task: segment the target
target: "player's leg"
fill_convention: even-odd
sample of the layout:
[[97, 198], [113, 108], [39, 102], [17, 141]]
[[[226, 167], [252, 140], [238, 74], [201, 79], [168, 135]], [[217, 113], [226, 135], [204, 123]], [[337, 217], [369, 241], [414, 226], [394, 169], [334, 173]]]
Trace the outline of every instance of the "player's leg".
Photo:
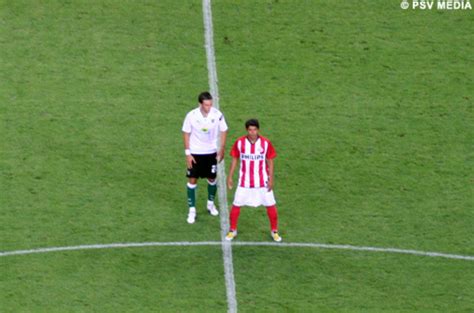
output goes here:
[[196, 206], [195, 208], [196, 200], [196, 196], [197, 180], [199, 176], [198, 173], [198, 167], [199, 159], [196, 155], [194, 157], [196, 161], [191, 169], [187, 169], [187, 173], [186, 176], [188, 177], [187, 188], [187, 194], [188, 210], [189, 208], [187, 220], [188, 224], [194, 224], [196, 217]]
[[267, 215], [269, 219], [270, 223], [270, 227], [272, 232], [277, 232], [278, 230], [278, 216], [277, 209], [275, 205], [271, 206], [266, 207], [267, 211]]
[[267, 211], [268, 219], [269, 217], [271, 231], [271, 235], [274, 241], [280, 242], [282, 239], [279, 234], [278, 231], [278, 216], [277, 209], [275, 205], [270, 206], [266, 207]]
[[235, 205], [233, 205], [230, 214], [230, 230], [233, 231], [237, 231], [238, 220], [240, 215], [240, 207]]
[[235, 205], [233, 205], [230, 214], [230, 228], [228, 233], [225, 238], [228, 241], [230, 241], [234, 239], [237, 235], [237, 228], [238, 220], [240, 213], [240, 207]]
[[282, 239], [279, 234], [278, 231], [278, 215], [275, 198], [274, 199], [273, 191], [267, 192], [269, 191], [264, 188], [262, 190], [263, 203], [265, 204], [267, 212], [267, 215], [269, 219], [272, 239], [277, 242], [280, 242]]
[[217, 190], [217, 180], [215, 179], [211, 179], [207, 178], [208, 184], [208, 194], [207, 209], [210, 214], [216, 217], [219, 213], [214, 203]]
[[230, 221], [230, 228], [228, 233], [225, 238], [226, 240], [230, 241], [234, 239], [237, 235], [237, 229], [238, 221], [240, 214], [240, 207], [246, 203], [246, 197], [248, 196], [245, 189], [240, 187], [237, 187], [234, 197], [233, 205], [231, 210], [229, 219]]
[[208, 183], [208, 194], [207, 209], [210, 214], [216, 217], [219, 213], [214, 203], [217, 190], [217, 163], [216, 154], [211, 155], [207, 156], [207, 163], [206, 175]]
[[196, 217], [196, 209], [195, 205], [196, 201], [196, 197], [197, 179], [195, 178], [190, 178], [188, 179], [187, 188], [187, 198], [189, 211], [188, 212], [187, 222], [190, 224], [194, 224]]

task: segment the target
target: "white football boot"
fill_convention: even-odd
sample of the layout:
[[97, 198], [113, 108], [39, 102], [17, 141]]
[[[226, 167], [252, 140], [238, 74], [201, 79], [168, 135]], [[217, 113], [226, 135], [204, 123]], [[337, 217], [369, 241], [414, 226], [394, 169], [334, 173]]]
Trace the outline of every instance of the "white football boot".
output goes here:
[[195, 207], [191, 207], [190, 209], [189, 207], [189, 212], [188, 214], [187, 221], [190, 225], [191, 224], [195, 223], [196, 217], [196, 211]]
[[214, 202], [210, 201], [209, 201], [207, 203], [207, 209], [210, 215], [211, 214], [213, 216], [218, 216], [219, 214], [219, 213], [214, 204]]

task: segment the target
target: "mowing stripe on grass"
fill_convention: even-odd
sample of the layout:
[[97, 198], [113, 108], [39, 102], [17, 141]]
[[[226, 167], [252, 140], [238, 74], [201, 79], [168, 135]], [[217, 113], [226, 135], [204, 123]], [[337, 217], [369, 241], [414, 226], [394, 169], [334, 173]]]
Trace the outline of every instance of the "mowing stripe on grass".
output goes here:
[[[237, 312], [237, 304], [233, 269], [232, 248], [229, 242], [225, 240], [226, 233], [228, 229], [228, 214], [227, 203], [226, 182], [225, 167], [223, 161], [218, 164], [218, 193], [220, 212], [221, 241], [222, 247], [227, 300], [228, 306], [228, 312], [232, 313]], [[210, 91], [213, 96], [213, 102], [216, 108], [219, 109], [219, 95], [217, 81], [217, 74], [215, 58], [213, 27], [211, 4], [211, 0], [203, 0], [202, 4], [203, 8], [203, 16], [205, 36], [205, 47], [207, 60], [208, 76]]]
[[[241, 246], [257, 246], [287, 248], [312, 248], [342, 250], [371, 252], [390, 253], [442, 258], [472, 261], [474, 261], [474, 256], [453, 254], [436, 252], [430, 252], [415, 250], [410, 250], [394, 248], [387, 248], [360, 246], [316, 243], [285, 243], [263, 242], [251, 242], [235, 241], [230, 245]], [[169, 246], [173, 247], [194, 246], [221, 246], [223, 242], [219, 241], [185, 242], [155, 242], [133, 243], [122, 243], [100, 244], [71, 246], [59, 247], [41, 248], [25, 250], [4, 251], [0, 253], [0, 257], [20, 255], [38, 254], [56, 252], [101, 249], [129, 248], [138, 247], [146, 247]]]

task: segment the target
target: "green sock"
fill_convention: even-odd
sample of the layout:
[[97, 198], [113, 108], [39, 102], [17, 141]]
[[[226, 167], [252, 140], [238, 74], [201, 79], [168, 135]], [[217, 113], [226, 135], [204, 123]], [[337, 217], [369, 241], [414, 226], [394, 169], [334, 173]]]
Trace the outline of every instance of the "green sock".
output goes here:
[[192, 185], [188, 183], [187, 186], [187, 195], [188, 205], [191, 209], [191, 207], [195, 207], [196, 191], [196, 189], [197, 185]]
[[217, 184], [215, 181], [213, 185], [209, 184], [208, 185], [208, 200], [210, 201], [214, 201], [217, 189]]

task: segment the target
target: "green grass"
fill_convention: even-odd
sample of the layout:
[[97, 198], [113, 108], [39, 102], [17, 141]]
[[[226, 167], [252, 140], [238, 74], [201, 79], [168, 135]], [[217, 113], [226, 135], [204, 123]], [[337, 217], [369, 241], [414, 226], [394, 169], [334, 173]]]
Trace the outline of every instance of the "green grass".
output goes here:
[[277, 194], [288, 233], [295, 240], [307, 240], [309, 230], [321, 241], [455, 251], [473, 254], [473, 208], [472, 167], [473, 163], [472, 124], [474, 62], [466, 56], [472, 53], [474, 36], [469, 30], [474, 22], [470, 13], [405, 12], [390, 2], [374, 4], [370, 1], [323, 3], [303, 2], [296, 6], [290, 2], [268, 1], [256, 6], [247, 2], [216, 4], [214, 9], [218, 60], [222, 101], [228, 116], [232, 116], [231, 138], [243, 132], [243, 123], [246, 118], [257, 115], [262, 121], [262, 131], [273, 139], [280, 156], [277, 161]]
[[[206, 81], [194, 77], [207, 77], [205, 57], [202, 51], [202, 35], [200, 6], [191, 3], [187, 6], [148, 2], [137, 5], [132, 2], [85, 2], [74, 3], [51, 2], [46, 5], [4, 4], [2, 11], [9, 30], [4, 28], [2, 51], [6, 51], [7, 64], [2, 86], [2, 184], [8, 191], [0, 201], [9, 225], [17, 230], [5, 229], [5, 248], [17, 247], [18, 242], [27, 247], [116, 240], [151, 240], [156, 237], [182, 240], [186, 238], [187, 230], [182, 235], [176, 227], [183, 219], [179, 213], [186, 202], [175, 194], [184, 187], [183, 181], [169, 178], [184, 176], [183, 161], [175, 156], [183, 150], [176, 143], [180, 138], [180, 124], [186, 111], [194, 106], [196, 90], [206, 89]], [[197, 238], [204, 239], [210, 236], [206, 233]]]
[[233, 249], [234, 265], [237, 276], [236, 281], [241, 312], [468, 312], [473, 307], [469, 299], [473, 289], [464, 289], [466, 279], [473, 279], [473, 275], [466, 277], [466, 268], [463, 263], [410, 256], [401, 257], [394, 255], [390, 255], [354, 252], [347, 252], [342, 255], [340, 252], [305, 249], [291, 249], [251, 247], [236, 247]]
[[207, 247], [193, 247], [177, 252], [176, 248], [162, 248], [153, 250], [140, 248], [127, 250], [83, 251], [71, 253], [53, 253], [46, 255], [14, 258], [2, 278], [7, 285], [20, 287], [18, 289], [2, 291], [3, 312], [153, 312], [159, 311], [180, 312], [184, 310], [188, 312], [218, 311], [226, 306], [225, 288], [215, 282], [221, 280], [223, 275], [222, 267], [217, 269], [209, 259], [221, 260], [221, 250]]
[[[272, 140], [277, 150], [275, 194], [278, 202], [282, 235], [287, 242], [313, 242], [401, 248], [474, 255], [473, 122], [474, 19], [471, 11], [401, 11], [399, 1], [227, 1], [213, 1], [216, 53], [221, 105], [230, 128], [229, 143], [244, 133], [243, 121], [253, 116], [261, 119], [262, 133]], [[0, 251], [56, 246], [121, 242], [220, 240], [219, 220], [204, 214], [205, 184], [199, 184], [197, 224], [186, 225], [184, 161], [180, 128], [185, 114], [195, 106], [197, 93], [208, 88], [200, 1], [167, 1], [0, 1], [0, 238]], [[403, 255], [293, 248], [237, 247], [233, 249], [238, 306], [240, 312], [473, 312], [474, 272], [472, 262]], [[66, 252], [0, 258], [0, 312], [223, 312], [227, 309], [221, 247], [157, 247]], [[239, 223], [239, 241], [269, 241], [268, 222], [264, 209], [243, 209]]]

